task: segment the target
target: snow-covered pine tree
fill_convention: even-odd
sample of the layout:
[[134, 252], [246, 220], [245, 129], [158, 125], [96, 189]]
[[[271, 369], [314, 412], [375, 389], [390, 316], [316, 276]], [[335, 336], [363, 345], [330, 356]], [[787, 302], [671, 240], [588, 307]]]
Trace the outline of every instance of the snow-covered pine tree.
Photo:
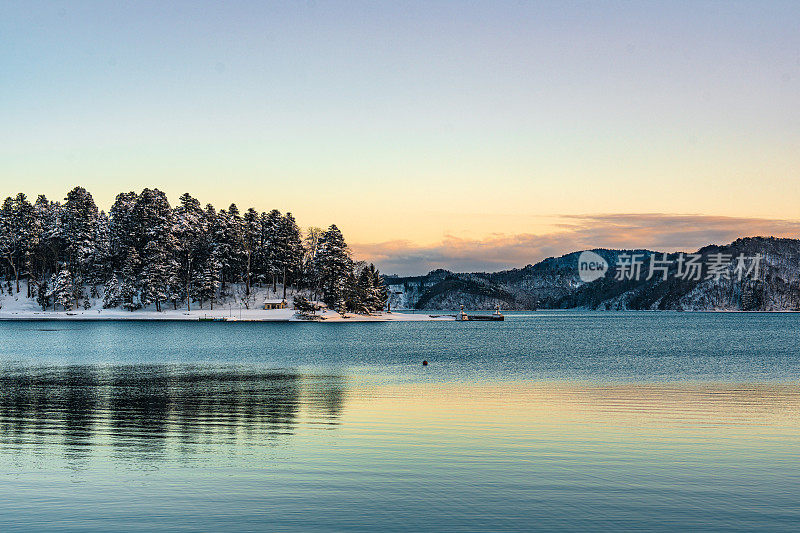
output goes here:
[[173, 234], [176, 240], [176, 250], [179, 260], [179, 276], [182, 286], [182, 292], [186, 298], [187, 310], [191, 310], [191, 300], [195, 295], [195, 291], [192, 285], [200, 261], [204, 243], [204, 225], [205, 215], [198, 200], [186, 193], [180, 197], [180, 203], [174, 210]]
[[130, 248], [122, 270], [122, 278], [120, 292], [120, 298], [123, 308], [133, 311], [140, 308], [141, 304], [139, 299], [140, 291], [139, 279], [137, 273], [140, 267], [140, 260], [135, 248]]
[[54, 289], [55, 284], [57, 280], [57, 273], [53, 273], [50, 277], [46, 285], [48, 287], [47, 291], [45, 295], [48, 301], [53, 300], [52, 305], [52, 310], [55, 311], [56, 309]]
[[225, 225], [225, 229], [222, 235], [222, 239], [217, 241], [217, 245], [224, 243], [227, 248], [227, 252], [224, 257], [221, 253], [217, 255], [221, 263], [223, 270], [220, 279], [223, 292], [225, 291], [225, 285], [226, 281], [231, 283], [243, 281], [244, 277], [244, 273], [245, 253], [243, 247], [244, 232], [243, 221], [237, 206], [232, 203], [227, 210], [227, 217]]
[[319, 273], [320, 285], [323, 291], [325, 303], [330, 306], [335, 306], [343, 296], [344, 283], [352, 272], [352, 262], [343, 235], [336, 225], [331, 225], [322, 237], [317, 255], [317, 265], [316, 269]]
[[156, 310], [160, 311], [160, 302], [166, 299], [166, 294], [160, 290], [164, 286], [162, 281], [165, 274], [162, 269], [162, 265], [164, 262], [164, 253], [154, 241], [150, 241], [145, 247], [143, 252], [142, 259], [143, 268], [139, 277], [140, 289], [140, 302], [144, 308], [152, 303], [156, 303]]
[[373, 282], [373, 278], [367, 266], [362, 266], [359, 271], [356, 286], [356, 291], [361, 301], [361, 311], [368, 314], [376, 310], [374, 304], [374, 298], [375, 294]]
[[212, 310], [214, 302], [216, 298], [217, 291], [220, 286], [220, 281], [221, 265], [213, 254], [205, 264], [202, 273], [202, 278], [199, 292], [202, 309], [202, 301], [208, 301]]
[[[273, 288], [282, 280], [285, 292], [291, 287], [312, 289], [316, 298], [322, 292], [329, 304], [334, 304], [341, 295], [351, 307], [371, 306], [362, 287], [356, 296], [348, 295], [358, 283], [353, 283], [353, 268], [342, 235], [334, 225], [325, 232], [311, 228], [304, 244], [296, 222], [290, 213], [283, 215], [277, 210], [260, 214], [251, 208], [242, 215], [235, 204], [217, 213], [211, 204], [202, 209], [198, 201], [185, 193], [176, 209], [171, 208], [165, 194], [157, 189], [145, 189], [139, 194], [133, 192], [118, 194], [108, 215], [98, 210], [90, 193], [81, 187], [75, 187], [66, 196], [64, 203], [51, 202], [41, 194], [32, 206], [23, 193], [5, 200], [0, 209], [0, 274], [4, 279], [4, 290], [21, 289], [19, 281], [28, 278], [28, 293], [47, 308], [56, 281], [65, 269], [72, 277], [72, 309], [88, 298], [98, 298], [100, 285], [117, 286], [119, 291], [108, 291], [130, 310], [151, 302], [159, 309], [169, 300], [176, 306], [179, 299], [185, 298], [189, 310], [193, 298], [212, 302], [220, 295], [225, 298], [226, 283], [244, 282], [243, 294], [250, 297], [253, 283], [271, 280]], [[111, 283], [112, 273], [117, 273], [117, 283]], [[338, 289], [337, 280], [343, 280], [344, 288]], [[87, 296], [84, 283], [91, 289]]]
[[161, 305], [170, 298], [170, 285], [177, 269], [177, 264], [174, 253], [178, 245], [174, 233], [174, 213], [165, 194], [161, 190], [145, 188], [139, 196], [134, 208], [134, 219], [137, 226], [137, 237], [141, 266], [138, 278], [140, 289], [140, 302], [143, 307], [155, 302], [157, 312], [163, 310]]
[[19, 243], [13, 225], [13, 198], [7, 197], [4, 201], [0, 210], [0, 254], [11, 270], [13, 276], [18, 279], [19, 275], [19, 269], [16, 262]]
[[30, 247], [29, 264], [30, 280], [33, 281], [36, 288], [36, 296], [38, 301], [38, 287], [47, 281], [47, 273], [49, 261], [49, 242], [47, 239], [47, 212], [49, 209], [49, 203], [44, 195], [40, 195], [32, 207], [32, 214], [30, 236]]
[[175, 262], [176, 267], [169, 278], [168, 283], [168, 299], [172, 304], [174, 310], [177, 310], [178, 306], [184, 299], [184, 294], [180, 276], [179, 273], [177, 259]]
[[75, 301], [74, 296], [73, 277], [68, 268], [64, 265], [53, 279], [51, 292], [54, 306], [59, 305], [65, 310], [71, 310]]
[[153, 240], [146, 244], [142, 261], [144, 265], [141, 276], [141, 284], [142, 290], [141, 303], [145, 306], [155, 302], [157, 312], [162, 310], [161, 304], [170, 300], [172, 292], [172, 286], [175, 282], [177, 267], [175, 259], [164, 246], [161, 242]]
[[15, 281], [16, 293], [20, 292], [20, 278], [28, 249], [30, 234], [30, 228], [33, 217], [33, 210], [24, 193], [20, 193], [14, 198], [8, 197], [4, 201], [0, 210], [0, 254], [8, 264]]
[[199, 304], [201, 310], [203, 309], [204, 299], [203, 285], [204, 283], [204, 275], [205, 269], [203, 264], [199, 264], [192, 272], [192, 278], [190, 282], [190, 291], [189, 298], [193, 301]]
[[122, 304], [122, 288], [119, 279], [115, 273], [106, 283], [104, 288], [103, 303], [103, 308], [115, 308]]
[[308, 319], [317, 319], [316, 313], [320, 308], [316, 303], [311, 301], [302, 295], [294, 295], [294, 308], [296, 312], [295, 316], [299, 318]]
[[14, 225], [19, 233], [18, 237], [21, 242], [18, 261], [21, 268], [21, 274], [27, 281], [27, 296], [31, 298], [32, 256], [33, 249], [37, 237], [34, 230], [35, 215], [33, 206], [27, 199], [25, 193], [18, 193], [14, 200]]
[[109, 220], [107, 214], [101, 210], [98, 216], [93, 239], [93, 243], [94, 247], [91, 254], [86, 280], [90, 284], [93, 297], [97, 297], [97, 286], [102, 285], [106, 282], [110, 273], [111, 263]]
[[259, 241], [254, 253], [254, 275], [259, 284], [271, 283], [271, 276], [268, 265], [269, 264], [268, 247], [269, 237], [266, 230], [268, 223], [268, 213], [262, 212], [259, 216]]
[[388, 297], [388, 292], [379, 271], [375, 268], [374, 264], [368, 264], [363, 271], [372, 279], [367, 290], [366, 300], [367, 306], [370, 312], [382, 311], [386, 305]]
[[232, 257], [234, 246], [231, 237], [233, 233], [231, 218], [226, 210], [222, 209], [213, 217], [209, 217], [210, 248], [216, 253], [221, 270], [220, 281], [224, 290], [224, 277], [230, 274], [231, 265], [235, 262]]
[[112, 261], [112, 267], [114, 271], [121, 271], [128, 256], [129, 249], [138, 247], [138, 233], [141, 226], [136, 220], [135, 207], [139, 196], [135, 192], [119, 193], [109, 212], [110, 219], [109, 223], [110, 245]]
[[281, 269], [280, 259], [281, 255], [280, 251], [281, 247], [279, 233], [282, 216], [279, 210], [272, 209], [262, 220], [262, 229], [265, 239], [264, 245], [265, 251], [265, 265], [266, 271], [271, 279], [273, 292], [277, 291], [277, 282]]
[[358, 313], [367, 314], [368, 312], [365, 302], [366, 297], [366, 293], [359, 284], [359, 281], [355, 273], [355, 269], [351, 271], [344, 279], [344, 296], [347, 303], [347, 308], [354, 312]]
[[337, 312], [342, 318], [346, 318], [347, 308], [347, 303], [345, 297], [341, 296], [337, 300], [335, 308]]
[[292, 214], [287, 212], [285, 216], [281, 217], [277, 230], [278, 232], [275, 241], [277, 245], [276, 254], [277, 266], [281, 274], [283, 287], [283, 298], [286, 299], [286, 293], [287, 283], [292, 282], [293, 284], [293, 279], [299, 272], [302, 259], [302, 243], [299, 228]]
[[259, 215], [253, 208], [249, 208], [242, 219], [241, 239], [242, 249], [244, 257], [244, 276], [246, 287], [246, 295], [250, 296], [252, 281], [252, 275], [255, 264], [255, 257], [260, 243], [261, 231]]
[[34, 254], [36, 263], [37, 277], [44, 282], [50, 275], [57, 272], [60, 258], [63, 257], [64, 242], [61, 222], [62, 206], [56, 202], [51, 202], [43, 195], [39, 195], [34, 206], [34, 216], [41, 233]]
[[85, 274], [89, 269], [95, 248], [94, 240], [98, 216], [98, 210], [91, 194], [82, 187], [75, 187], [67, 194], [63, 208], [62, 221], [65, 243], [66, 263], [73, 276], [75, 306], [79, 306], [79, 301], [83, 296], [83, 289], [82, 284]]
[[37, 302], [41, 307], [43, 311], [46, 311], [50, 304], [50, 300], [52, 293], [50, 290], [50, 286], [47, 280], [42, 280], [37, 287]]
[[321, 239], [324, 232], [321, 228], [315, 227], [308, 227], [305, 233], [303, 243], [302, 276], [303, 276], [302, 283], [312, 291], [312, 299], [316, 301], [319, 290], [319, 274], [317, 270], [317, 255]]
[[74, 308], [77, 309], [81, 306], [81, 302], [86, 298], [84, 287], [84, 283], [83, 274], [77, 275], [73, 274], [73, 294]]

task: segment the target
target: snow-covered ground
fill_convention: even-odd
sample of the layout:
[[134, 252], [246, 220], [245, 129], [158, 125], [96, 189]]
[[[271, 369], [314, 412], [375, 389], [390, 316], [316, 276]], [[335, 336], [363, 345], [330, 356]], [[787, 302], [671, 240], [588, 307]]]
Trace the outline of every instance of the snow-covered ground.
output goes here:
[[[152, 307], [131, 312], [120, 308], [110, 309], [102, 309], [102, 299], [90, 299], [91, 306], [88, 310], [78, 309], [70, 311], [54, 310], [43, 311], [34, 298], [25, 298], [26, 290], [23, 284], [20, 294], [9, 295], [4, 289], [0, 299], [0, 320], [136, 320], [197, 321], [202, 318], [224, 318], [229, 321], [301, 321], [295, 317], [295, 311], [291, 309], [273, 310], [264, 310], [262, 305], [265, 295], [264, 291], [257, 291], [248, 309], [238, 303], [228, 303], [216, 305], [212, 311], [206, 306], [202, 310], [193, 305], [190, 312], [185, 308], [173, 310], [171, 304], [159, 313]], [[372, 315], [347, 314], [346, 319], [332, 311], [317, 313], [323, 318], [322, 322], [412, 321], [453, 320], [452, 317], [431, 316], [427, 314], [394, 313], [383, 313]], [[286, 298], [291, 304], [291, 296]]]

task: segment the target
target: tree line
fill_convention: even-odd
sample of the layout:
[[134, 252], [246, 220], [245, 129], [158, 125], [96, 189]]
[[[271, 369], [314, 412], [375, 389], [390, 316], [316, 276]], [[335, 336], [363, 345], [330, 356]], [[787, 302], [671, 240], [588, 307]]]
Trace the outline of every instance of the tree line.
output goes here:
[[270, 286], [275, 293], [280, 285], [285, 299], [287, 287], [305, 292], [312, 300], [321, 299], [332, 309], [369, 313], [383, 309], [388, 294], [376, 267], [352, 260], [342, 232], [333, 224], [326, 231], [313, 226], [302, 232], [291, 213], [259, 212], [250, 207], [243, 214], [235, 204], [217, 211], [211, 203], [204, 206], [187, 192], [173, 208], [162, 190], [145, 188], [141, 193], [120, 193], [108, 213], [98, 209], [91, 194], [82, 187], [74, 187], [62, 202], [51, 201], [41, 194], [32, 204], [23, 192], [5, 199], [0, 210], [0, 273], [6, 281], [5, 291], [19, 293], [24, 280], [28, 298], [36, 298], [42, 309], [90, 307], [90, 298], [103, 298], [104, 308], [123, 307], [132, 311], [153, 305], [159, 312], [165, 307], [203, 307], [236, 296], [247, 306], [252, 305], [253, 285]]

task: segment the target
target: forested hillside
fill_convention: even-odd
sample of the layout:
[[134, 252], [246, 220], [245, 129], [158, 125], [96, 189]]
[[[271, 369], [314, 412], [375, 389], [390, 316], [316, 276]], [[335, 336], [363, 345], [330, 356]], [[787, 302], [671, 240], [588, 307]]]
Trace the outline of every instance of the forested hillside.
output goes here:
[[[456, 273], [443, 270], [433, 271], [424, 276], [402, 277], [386, 276], [392, 306], [423, 309], [456, 309], [461, 305], [474, 309], [490, 309], [497, 305], [507, 309], [563, 308], [675, 310], [800, 310], [800, 240], [769, 237], [740, 238], [729, 245], [709, 245], [697, 251], [700, 263], [707, 264], [713, 256], [720, 254], [727, 258], [721, 269], [721, 276], [708, 276], [707, 269], [696, 279], [683, 279], [676, 275], [678, 255], [644, 250], [619, 250], [597, 249], [592, 251], [604, 258], [611, 267], [601, 279], [586, 283], [578, 275], [578, 252], [544, 260], [534, 265], [493, 273]], [[645, 266], [653, 254], [672, 263], [666, 279], [656, 276], [647, 280], [646, 270], [639, 279], [617, 279], [614, 268], [622, 254], [640, 256]], [[741, 254], [750, 257], [759, 255], [761, 259], [757, 276], [750, 275], [740, 280], [735, 274], [736, 258]]]
[[132, 311], [150, 306], [159, 311], [164, 307], [205, 307], [230, 297], [234, 287], [244, 292], [244, 303], [254, 284], [280, 287], [285, 298], [287, 287], [304, 291], [312, 299], [322, 299], [332, 308], [367, 313], [384, 308], [387, 293], [376, 267], [352, 260], [342, 232], [333, 224], [326, 230], [312, 227], [302, 232], [291, 213], [259, 212], [251, 207], [242, 213], [235, 204], [217, 211], [210, 203], [204, 207], [188, 193], [181, 196], [177, 205], [171, 206], [165, 194], [156, 188], [118, 194], [108, 214], [98, 209], [91, 194], [80, 186], [70, 190], [63, 202], [51, 201], [41, 194], [32, 204], [24, 193], [5, 199], [0, 210], [0, 278], [3, 292], [34, 298], [43, 309], [72, 309], [89, 305], [89, 299], [103, 298], [104, 308], [123, 307]]

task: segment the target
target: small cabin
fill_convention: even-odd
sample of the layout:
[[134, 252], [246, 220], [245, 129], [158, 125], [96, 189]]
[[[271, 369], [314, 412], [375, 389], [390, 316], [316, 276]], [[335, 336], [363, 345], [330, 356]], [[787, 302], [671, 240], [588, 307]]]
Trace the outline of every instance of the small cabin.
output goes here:
[[286, 300], [282, 299], [268, 299], [270, 298], [264, 300], [264, 310], [287, 309], [287, 304]]

